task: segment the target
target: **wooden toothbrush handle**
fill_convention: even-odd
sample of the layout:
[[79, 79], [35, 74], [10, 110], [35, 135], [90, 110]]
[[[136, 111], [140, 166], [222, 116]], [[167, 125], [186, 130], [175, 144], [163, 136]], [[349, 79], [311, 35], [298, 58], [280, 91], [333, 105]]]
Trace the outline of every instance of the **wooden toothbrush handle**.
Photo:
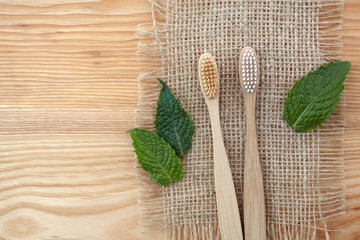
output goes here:
[[231, 171], [226, 151], [223, 140], [219, 116], [218, 108], [210, 110], [209, 107], [211, 117], [213, 137], [214, 159], [215, 185], [218, 216], [222, 239], [225, 240], [242, 240], [243, 238], [240, 215], [238, 207], [238, 203]]
[[255, 104], [255, 100], [250, 102], [245, 103], [246, 109], [246, 134], [244, 178], [244, 217], [245, 239], [248, 240], [266, 240], [266, 227], [265, 204], [263, 181], [262, 170], [259, 156], [257, 136], [256, 130], [255, 107], [250, 105]]

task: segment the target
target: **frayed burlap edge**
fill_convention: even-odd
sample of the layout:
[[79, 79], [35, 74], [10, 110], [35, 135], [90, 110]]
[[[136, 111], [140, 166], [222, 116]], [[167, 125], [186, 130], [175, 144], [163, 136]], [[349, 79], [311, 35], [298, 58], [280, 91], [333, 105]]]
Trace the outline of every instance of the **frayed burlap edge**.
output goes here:
[[[323, 189], [319, 188], [319, 193], [323, 196], [319, 205], [322, 209], [320, 218], [321, 220], [312, 227], [317, 230], [313, 232], [311, 236], [299, 234], [292, 235], [293, 231], [286, 229], [267, 229], [276, 232], [282, 232], [283, 236], [267, 236], [271, 239], [317, 239], [319, 231], [324, 233], [329, 240], [329, 230], [326, 225], [326, 219], [343, 213], [345, 202], [344, 185], [340, 182], [344, 179], [343, 146], [343, 140], [342, 136], [345, 126], [344, 113], [345, 101], [344, 97], [331, 117], [322, 128], [323, 133], [329, 132], [328, 137], [321, 138], [320, 143], [322, 153], [320, 166], [321, 170], [318, 179], [318, 184], [326, 186]], [[166, 16], [166, 0], [151, 0], [153, 21], [152, 23], [140, 25], [138, 35], [142, 38], [138, 50], [139, 61], [147, 62], [148, 66], [140, 71], [147, 72], [139, 76], [139, 103], [134, 126], [154, 129], [153, 121], [158, 95], [160, 88], [155, 78], [162, 76], [162, 57], [160, 53], [161, 44], [157, 35], [163, 30]], [[140, 168], [136, 162], [137, 172], [137, 178], [139, 182], [139, 193], [138, 197], [141, 215], [140, 223], [150, 231], [165, 231], [168, 239], [219, 239], [219, 232], [217, 226], [211, 224], [196, 226], [176, 226], [166, 229], [164, 217], [162, 187], [150, 180], [149, 175]], [[340, 59], [342, 45], [341, 40], [342, 17], [343, 1], [339, 0], [332, 1], [321, 0], [318, 16], [319, 20], [319, 40], [322, 63]], [[332, 130], [334, 126], [338, 129], [343, 129], [335, 134]], [[300, 228], [307, 228], [307, 226], [293, 226]]]

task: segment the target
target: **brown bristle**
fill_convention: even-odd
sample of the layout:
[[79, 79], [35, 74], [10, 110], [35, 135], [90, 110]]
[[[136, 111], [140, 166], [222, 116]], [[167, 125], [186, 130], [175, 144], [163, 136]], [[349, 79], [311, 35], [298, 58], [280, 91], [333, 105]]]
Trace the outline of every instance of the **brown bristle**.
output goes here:
[[201, 69], [201, 79], [203, 87], [203, 89], [206, 95], [211, 99], [215, 98], [217, 91], [217, 81], [216, 66], [214, 61], [209, 56], [205, 56], [201, 62], [200, 71]]

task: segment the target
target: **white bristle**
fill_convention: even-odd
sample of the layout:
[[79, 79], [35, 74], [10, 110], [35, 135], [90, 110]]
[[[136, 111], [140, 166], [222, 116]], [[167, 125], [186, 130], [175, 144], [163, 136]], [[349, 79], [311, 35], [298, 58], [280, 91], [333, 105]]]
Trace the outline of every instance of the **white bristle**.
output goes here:
[[256, 73], [257, 75], [257, 67], [256, 54], [254, 50], [250, 49], [245, 49], [241, 61], [242, 67], [241, 65], [242, 71], [242, 80], [243, 86], [247, 93], [253, 93], [256, 88], [257, 80]]

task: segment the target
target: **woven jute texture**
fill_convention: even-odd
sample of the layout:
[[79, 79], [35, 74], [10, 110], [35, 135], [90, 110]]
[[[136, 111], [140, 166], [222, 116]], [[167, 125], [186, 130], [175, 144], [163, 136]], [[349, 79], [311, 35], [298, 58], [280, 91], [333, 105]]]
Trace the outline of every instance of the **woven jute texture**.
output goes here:
[[216, 59], [220, 75], [220, 113], [223, 134], [236, 188], [241, 216], [243, 209], [242, 205], [245, 126], [243, 99], [240, 87], [238, 65], [240, 50], [245, 46], [253, 46], [259, 57], [260, 83], [257, 98], [257, 129], [260, 156], [264, 177], [268, 239], [317, 239], [327, 235], [326, 219], [341, 213], [344, 207], [344, 189], [339, 182], [343, 177], [342, 136], [344, 125], [341, 109], [344, 105], [344, 99], [324, 125], [316, 130], [305, 133], [296, 133], [282, 118], [283, 105], [288, 91], [301, 76], [327, 62], [339, 58], [341, 49], [340, 36], [343, 1], [313, 0], [181, 0], [152, 0], [153, 22], [140, 26], [139, 33], [143, 38], [139, 46], [139, 60], [148, 61], [149, 66], [139, 78], [139, 106], [135, 126], [154, 130], [154, 115], [160, 86], [155, 78], [161, 78], [168, 84], [194, 121], [195, 131], [190, 152], [182, 160], [185, 175], [180, 182], [164, 188], [148, 179], [149, 175], [138, 166], [138, 177], [140, 181], [139, 201], [142, 217], [141, 223], [155, 230], [165, 230], [167, 239], [220, 239], [217, 221], [216, 194], [214, 185], [212, 141], [209, 115], [197, 77], [197, 64], [200, 54], [210, 52]]

